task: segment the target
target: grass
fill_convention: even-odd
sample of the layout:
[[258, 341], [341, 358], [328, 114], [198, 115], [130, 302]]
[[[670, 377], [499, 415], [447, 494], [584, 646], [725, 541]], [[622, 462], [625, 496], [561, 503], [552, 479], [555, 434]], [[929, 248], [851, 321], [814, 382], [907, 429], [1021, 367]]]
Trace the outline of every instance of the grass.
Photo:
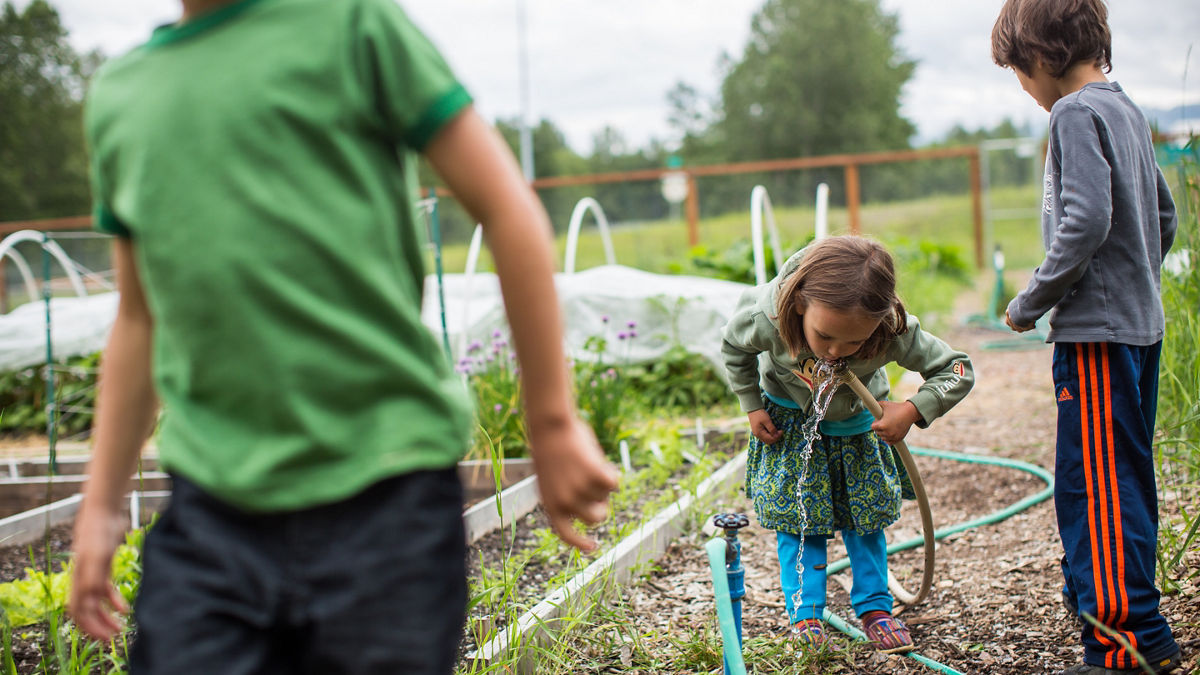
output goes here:
[[1173, 272], [1170, 265], [1163, 273], [1162, 292], [1167, 324], [1160, 364], [1159, 414], [1156, 459], [1160, 491], [1164, 499], [1164, 521], [1159, 528], [1158, 579], [1161, 588], [1168, 593], [1178, 590], [1185, 581], [1200, 574], [1193, 564], [1190, 569], [1185, 556], [1200, 549], [1200, 395], [1200, 319], [1195, 311], [1200, 305], [1200, 167], [1193, 163], [1183, 166], [1177, 175], [1180, 186], [1175, 195], [1180, 216], [1172, 257], [1189, 262]]

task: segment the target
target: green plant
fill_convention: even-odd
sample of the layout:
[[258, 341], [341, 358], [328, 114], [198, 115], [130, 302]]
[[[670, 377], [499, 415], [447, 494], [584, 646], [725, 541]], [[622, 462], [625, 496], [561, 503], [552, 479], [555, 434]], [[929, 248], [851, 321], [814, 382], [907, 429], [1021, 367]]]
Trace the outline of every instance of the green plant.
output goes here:
[[628, 366], [628, 348], [637, 337], [636, 322], [629, 320], [617, 335], [618, 347], [624, 347], [624, 354], [611, 353], [607, 330], [610, 319], [604, 316], [605, 334], [589, 336], [584, 343], [584, 357], [575, 361], [574, 368], [575, 394], [581, 416], [591, 427], [601, 447], [610, 455], [616, 454], [620, 440], [628, 435], [625, 430], [630, 409], [631, 382], [622, 373]]
[[636, 392], [647, 408], [661, 409], [672, 414], [689, 414], [729, 402], [732, 398], [725, 383], [704, 358], [687, 350], [683, 345], [676, 343], [669, 347], [666, 352], [652, 362], [626, 368], [621, 372], [628, 381], [630, 390]]
[[[1157, 569], [1159, 586], [1168, 593], [1177, 590], [1183, 581], [1200, 573], [1182, 566], [1184, 557], [1200, 540], [1200, 504], [1197, 500], [1197, 487], [1200, 483], [1200, 376], [1200, 320], [1195, 312], [1200, 302], [1200, 168], [1195, 161], [1185, 160], [1179, 167], [1179, 189], [1175, 196], [1179, 221], [1175, 241], [1162, 273], [1162, 295], [1167, 328], [1163, 342], [1160, 361], [1158, 435], [1156, 442], [1156, 467], [1161, 490], [1173, 493], [1177, 513], [1165, 513], [1163, 517], [1176, 522], [1159, 528], [1158, 561]], [[1195, 148], [1198, 141], [1194, 137], [1188, 147]]]
[[468, 346], [467, 353], [456, 363], [456, 371], [463, 376], [474, 398], [477, 429], [472, 456], [491, 456], [487, 449], [494, 449], [501, 458], [527, 455], [528, 447], [521, 407], [521, 392], [519, 370], [515, 354], [501, 331], [494, 330], [489, 346], [475, 340]]
[[[754, 267], [753, 244], [750, 238], [740, 238], [725, 246], [715, 247], [699, 244], [690, 249], [688, 255], [690, 264], [703, 275], [743, 283], [752, 284], [756, 283]], [[811, 235], [798, 244], [782, 243], [783, 251], [777, 253], [769, 243], [764, 242], [764, 263], [769, 277], [774, 277], [775, 262], [781, 263], [793, 252], [808, 244], [812, 239]]]
[[[96, 390], [96, 381], [100, 356], [99, 352], [90, 355], [68, 359], [65, 364], [56, 364], [50, 368], [55, 378], [55, 407], [57, 416], [57, 432], [59, 436], [75, 435], [90, 430], [93, 418]], [[26, 434], [31, 433], [45, 433], [47, 428], [45, 366], [33, 366], [0, 374], [0, 433]]]
[[897, 266], [916, 274], [929, 274], [947, 277], [967, 282], [971, 278], [973, 270], [965, 259], [960, 246], [931, 239], [921, 239], [915, 242], [906, 237], [900, 237], [891, 242], [889, 246]]

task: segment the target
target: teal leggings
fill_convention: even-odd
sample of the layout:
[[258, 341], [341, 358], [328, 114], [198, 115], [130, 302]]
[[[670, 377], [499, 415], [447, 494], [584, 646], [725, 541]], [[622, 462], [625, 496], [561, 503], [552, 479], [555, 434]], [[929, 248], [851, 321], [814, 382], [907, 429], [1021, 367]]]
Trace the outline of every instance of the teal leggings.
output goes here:
[[[781, 569], [780, 575], [788, 616], [792, 623], [811, 618], [821, 619], [826, 603], [827, 535], [802, 536], [776, 531], [777, 549]], [[860, 617], [870, 611], [881, 610], [891, 612], [894, 600], [887, 587], [887, 569], [886, 542], [883, 531], [862, 535], [841, 531], [850, 561], [853, 575], [851, 602], [856, 615]], [[797, 557], [803, 565], [802, 583], [797, 567]]]

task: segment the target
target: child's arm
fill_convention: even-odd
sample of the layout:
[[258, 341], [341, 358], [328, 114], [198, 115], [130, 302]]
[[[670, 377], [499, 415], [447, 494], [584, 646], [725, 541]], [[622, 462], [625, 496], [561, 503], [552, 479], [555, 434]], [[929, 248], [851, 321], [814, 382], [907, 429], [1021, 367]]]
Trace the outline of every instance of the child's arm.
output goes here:
[[1165, 258], [1172, 246], [1176, 233], [1178, 221], [1176, 207], [1165, 178], [1160, 168], [1157, 173], [1157, 186], [1160, 226], [1161, 257]]
[[544, 508], [553, 528], [564, 541], [585, 551], [595, 547], [595, 542], [573, 529], [574, 518], [593, 525], [605, 519], [607, 495], [618, 486], [616, 469], [606, 461], [590, 430], [576, 417], [562, 344], [562, 325], [553, 279], [554, 268], [549, 219], [536, 196], [523, 179], [510, 152], [496, 132], [469, 107], [440, 130], [426, 149], [426, 156], [466, 210], [481, 223], [494, 258], [521, 371], [527, 428]]
[[1104, 153], [1092, 112], [1082, 105], [1069, 104], [1057, 108], [1051, 119], [1051, 151], [1058, 156], [1061, 169], [1059, 193], [1063, 214], [1057, 225], [1043, 261], [1025, 289], [1010, 302], [1006, 310], [1007, 322], [1018, 330], [1032, 328], [1036, 320], [1058, 303], [1084, 274], [1093, 256], [1108, 237], [1112, 219], [1111, 167]]
[[764, 329], [758, 325], [758, 306], [761, 293], [770, 292], [767, 286], [758, 286], [742, 292], [732, 317], [723, 328], [721, 354], [732, 391], [738, 398], [739, 404], [747, 415], [751, 434], [763, 443], [770, 445], [778, 442], [782, 437], [782, 432], [777, 429], [767, 412], [763, 408], [759, 369], [759, 355], [769, 348], [760, 341]]
[[82, 632], [104, 641], [121, 631], [121, 623], [113, 612], [128, 612], [123, 598], [110, 581], [112, 557], [125, 527], [120, 504], [133, 472], [140, 449], [151, 431], [158, 405], [151, 378], [150, 357], [153, 324], [134, 263], [131, 240], [120, 238], [114, 244], [114, 261], [120, 293], [117, 315], [101, 362], [95, 442], [82, 504], [76, 518], [73, 537], [73, 570], [69, 604], [71, 616]]
[[918, 372], [925, 381], [907, 401], [899, 402], [880, 401], [885, 416], [871, 426], [883, 440], [893, 443], [903, 439], [914, 424], [922, 428], [928, 427], [931, 422], [942, 415], [964, 398], [974, 385], [973, 367], [967, 354], [953, 348], [937, 337], [922, 330], [918, 319], [910, 315], [907, 320], [907, 331], [896, 338], [888, 348], [887, 357], [907, 370]]

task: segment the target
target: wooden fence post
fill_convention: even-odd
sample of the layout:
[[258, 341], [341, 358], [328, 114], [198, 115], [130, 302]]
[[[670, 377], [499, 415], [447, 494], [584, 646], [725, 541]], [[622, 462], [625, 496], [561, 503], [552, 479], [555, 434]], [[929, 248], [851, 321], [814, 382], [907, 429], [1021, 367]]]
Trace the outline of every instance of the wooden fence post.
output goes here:
[[694, 174], [689, 172], [687, 176], [687, 194], [685, 206], [688, 231], [688, 236], [689, 246], [694, 247], [700, 243], [698, 224], [699, 216], [698, 193], [697, 182]]
[[848, 213], [850, 234], [857, 236], [861, 231], [859, 211], [860, 198], [858, 166], [849, 162], [845, 167], [845, 182], [846, 200]]
[[982, 194], [981, 161], [979, 147], [974, 145], [975, 152], [969, 156], [969, 171], [972, 200], [974, 228], [975, 260], [977, 268], [982, 270], [984, 266], [984, 244]]

